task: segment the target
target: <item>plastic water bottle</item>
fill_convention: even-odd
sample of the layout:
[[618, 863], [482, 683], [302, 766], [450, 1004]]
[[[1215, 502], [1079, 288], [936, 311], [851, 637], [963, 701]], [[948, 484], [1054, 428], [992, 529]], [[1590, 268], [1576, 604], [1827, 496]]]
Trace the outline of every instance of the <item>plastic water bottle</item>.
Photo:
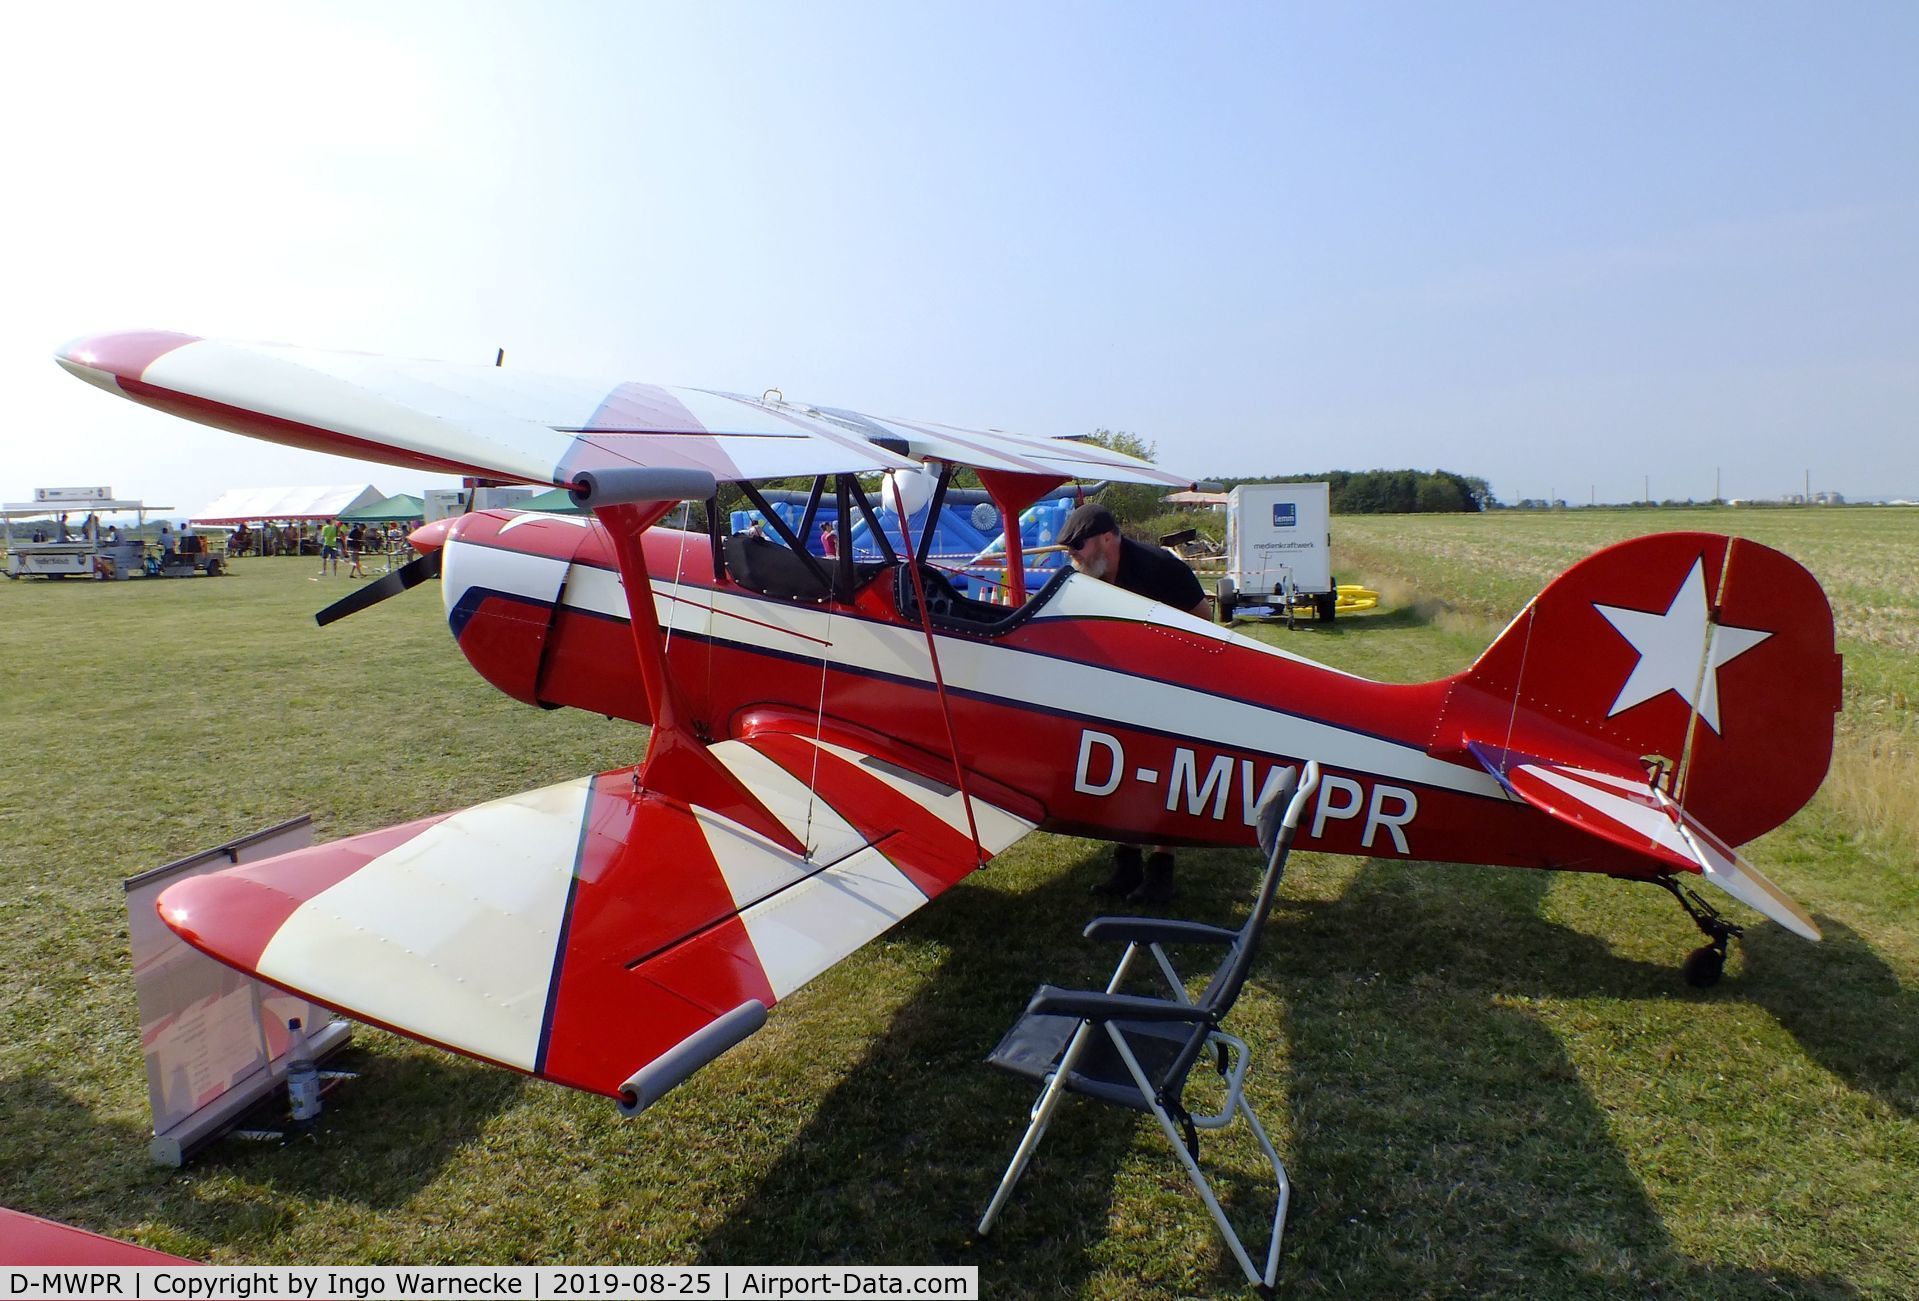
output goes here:
[[286, 1056], [286, 1079], [293, 1130], [297, 1134], [313, 1134], [321, 1111], [320, 1084], [316, 1064], [300, 1018], [295, 1017], [288, 1021], [289, 1041]]

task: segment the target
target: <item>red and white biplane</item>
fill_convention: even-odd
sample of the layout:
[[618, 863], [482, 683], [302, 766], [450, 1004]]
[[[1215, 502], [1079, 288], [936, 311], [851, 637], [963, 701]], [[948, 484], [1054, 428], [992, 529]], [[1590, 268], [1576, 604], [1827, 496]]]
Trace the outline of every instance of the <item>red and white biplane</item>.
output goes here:
[[[1013, 606], [970, 601], [926, 560], [930, 539], [883, 525], [860, 475], [974, 467], [1006, 518], [1071, 478], [1186, 484], [1178, 475], [1082, 442], [973, 431], [710, 391], [545, 379], [515, 372], [141, 332], [88, 337], [60, 350], [59, 364], [94, 385], [185, 418], [277, 442], [426, 470], [572, 488], [591, 518], [481, 510], [421, 531], [426, 556], [342, 604], [359, 605], [437, 574], [457, 644], [487, 681], [529, 705], [579, 708], [653, 726], [643, 763], [194, 879], [162, 895], [162, 917], [192, 944], [236, 968], [402, 1034], [641, 1108], [761, 1025], [771, 1006], [1037, 828], [1139, 843], [1252, 845], [1254, 808], [1288, 765], [1316, 759], [1324, 773], [1298, 843], [1325, 852], [1601, 873], [1665, 886], [1709, 936], [1687, 965], [1696, 982], [1715, 980], [1736, 927], [1685, 886], [1699, 877], [1799, 935], [1819, 938], [1812, 920], [1733, 848], [1781, 824], [1810, 798], [1827, 772], [1841, 674], [1826, 597], [1798, 563], [1758, 543], [1698, 532], [1644, 537], [1599, 551], [1553, 581], [1464, 673], [1420, 685], [1385, 685], [1328, 668], [1067, 570], [1028, 596], [1009, 557]], [[721, 532], [714, 485], [813, 475], [812, 500], [867, 519], [881, 554], [817, 558], [769, 511], [783, 542]], [[682, 500], [708, 500], [706, 533], [657, 527]]]

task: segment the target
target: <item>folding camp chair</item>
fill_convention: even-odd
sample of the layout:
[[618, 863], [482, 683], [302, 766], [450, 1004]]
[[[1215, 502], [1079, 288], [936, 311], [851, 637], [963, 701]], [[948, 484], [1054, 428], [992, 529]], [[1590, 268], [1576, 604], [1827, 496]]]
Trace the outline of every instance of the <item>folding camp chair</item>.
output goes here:
[[[1320, 778], [1318, 764], [1309, 761], [1302, 776], [1294, 769], [1259, 806], [1256, 824], [1268, 864], [1253, 911], [1238, 932], [1195, 922], [1136, 917], [1099, 917], [1085, 928], [1086, 938], [1123, 942], [1128, 946], [1104, 992], [1061, 989], [1043, 984], [988, 1060], [993, 1065], [1044, 1082], [1027, 1129], [978, 1228], [985, 1236], [1023, 1174], [1065, 1091], [1151, 1113], [1159, 1123], [1249, 1281], [1269, 1294], [1274, 1284], [1290, 1189], [1286, 1171], [1242, 1090], [1250, 1054], [1244, 1042], [1220, 1028], [1251, 970], [1301, 815]], [[1243, 1114], [1276, 1175], [1277, 1205], [1263, 1275], [1257, 1271], [1198, 1166], [1198, 1130], [1228, 1127], [1236, 1114]], [[1168, 944], [1223, 944], [1228, 950], [1203, 994], [1193, 1002], [1164, 949]], [[1182, 1105], [1187, 1075], [1209, 1048], [1226, 1085], [1226, 1101], [1218, 1114], [1193, 1116]], [[1143, 945], [1151, 954], [1172, 993], [1166, 999], [1118, 992]]]

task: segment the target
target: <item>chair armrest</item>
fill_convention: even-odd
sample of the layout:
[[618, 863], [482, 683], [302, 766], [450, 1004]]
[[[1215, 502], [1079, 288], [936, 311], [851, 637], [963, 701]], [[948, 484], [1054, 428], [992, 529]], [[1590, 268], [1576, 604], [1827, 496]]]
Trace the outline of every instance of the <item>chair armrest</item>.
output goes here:
[[1145, 943], [1196, 943], [1229, 944], [1239, 939], [1239, 932], [1198, 922], [1130, 916], [1102, 916], [1089, 923], [1082, 934], [1092, 940]]
[[1213, 1018], [1209, 1012], [1196, 1006], [1163, 999], [1086, 990], [1068, 990], [1044, 984], [1035, 994], [1025, 1010], [1028, 1015], [1057, 1015], [1097, 1021], [1123, 1020], [1199, 1024], [1210, 1023]]

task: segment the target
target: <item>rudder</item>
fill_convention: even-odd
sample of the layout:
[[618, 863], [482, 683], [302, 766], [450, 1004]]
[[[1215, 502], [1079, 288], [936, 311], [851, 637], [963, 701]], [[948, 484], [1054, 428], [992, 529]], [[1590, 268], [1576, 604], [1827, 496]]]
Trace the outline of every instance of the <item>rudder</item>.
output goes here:
[[1567, 570], [1527, 606], [1460, 680], [1464, 697], [1447, 714], [1467, 736], [1508, 750], [1650, 774], [1677, 803], [1731, 845], [1742, 844], [1789, 819], [1817, 791], [1830, 763], [1834, 716], [1841, 705], [1841, 658], [1835, 651], [1831, 607], [1814, 577], [1789, 556], [1753, 541], [1706, 533], [1667, 533], [1632, 539], [1601, 550]]

